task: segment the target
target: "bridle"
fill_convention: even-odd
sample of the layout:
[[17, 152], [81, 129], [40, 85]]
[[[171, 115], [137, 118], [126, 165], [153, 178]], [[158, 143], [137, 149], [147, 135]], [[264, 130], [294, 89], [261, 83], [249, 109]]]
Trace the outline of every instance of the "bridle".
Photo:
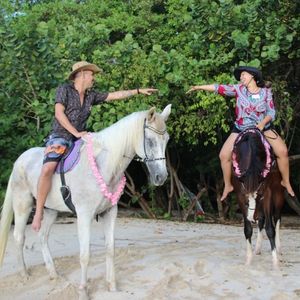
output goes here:
[[[146, 129], [148, 129], [159, 135], [163, 135], [166, 133], [166, 129], [164, 130], [159, 130], [153, 127], [146, 124], [146, 118], [144, 119], [143, 130], [143, 145], [145, 156], [145, 158], [142, 158], [137, 156], [134, 158], [133, 159], [134, 160], [145, 163], [150, 162], [161, 160], [166, 160], [166, 158], [165, 157], [151, 158], [148, 157], [146, 149]], [[124, 155], [124, 157], [131, 159], [130, 157]]]

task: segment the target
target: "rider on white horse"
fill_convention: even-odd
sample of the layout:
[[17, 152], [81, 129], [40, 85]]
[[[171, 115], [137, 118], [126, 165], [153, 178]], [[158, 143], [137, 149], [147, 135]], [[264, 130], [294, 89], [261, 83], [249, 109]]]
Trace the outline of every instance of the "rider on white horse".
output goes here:
[[41, 172], [38, 183], [36, 207], [36, 210], [32, 224], [32, 228], [36, 231], [40, 229], [43, 216], [43, 210], [47, 196], [51, 188], [52, 177], [58, 163], [65, 152], [75, 140], [80, 138], [86, 134], [86, 123], [91, 111], [91, 106], [100, 104], [106, 101], [110, 101], [127, 98], [139, 94], [150, 95], [158, 90], [149, 88], [143, 89], [126, 90], [108, 93], [97, 92], [91, 89], [93, 85], [95, 74], [101, 72], [100, 68], [94, 64], [89, 63], [85, 61], [81, 61], [74, 64], [68, 78], [73, 83], [64, 84], [57, 89], [55, 104], [55, 116], [52, 127], [51, 133], [47, 140], [45, 155]]

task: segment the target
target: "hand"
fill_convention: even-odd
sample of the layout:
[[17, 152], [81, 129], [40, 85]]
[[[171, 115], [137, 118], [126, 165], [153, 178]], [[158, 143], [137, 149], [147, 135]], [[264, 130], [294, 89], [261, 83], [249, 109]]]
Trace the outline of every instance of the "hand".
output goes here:
[[194, 91], [200, 90], [199, 86], [193, 86], [185, 93], [188, 94]]
[[86, 131], [81, 131], [83, 132], [79, 132], [74, 136], [79, 139], [80, 138], [81, 138], [89, 132]]
[[264, 127], [264, 124], [260, 123], [256, 125], [256, 129], [257, 128], [261, 131], [263, 131]]
[[154, 93], [158, 92], [158, 89], [148, 88], [144, 89], [140, 89], [138, 90], [139, 92], [139, 94], [148, 95], [152, 95]]

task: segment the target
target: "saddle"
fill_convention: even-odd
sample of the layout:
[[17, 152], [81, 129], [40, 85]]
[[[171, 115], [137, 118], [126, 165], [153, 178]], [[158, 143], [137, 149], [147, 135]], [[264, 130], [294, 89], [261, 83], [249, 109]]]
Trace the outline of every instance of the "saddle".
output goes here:
[[70, 171], [78, 164], [80, 156], [80, 149], [83, 142], [82, 139], [79, 139], [75, 141], [75, 142], [64, 155], [61, 160], [58, 164], [55, 171], [57, 174], [66, 173], [69, 171]]
[[57, 164], [56, 173], [60, 174], [62, 185], [60, 189], [63, 198], [67, 207], [76, 215], [76, 211], [73, 202], [72, 203], [71, 191], [69, 187], [66, 183], [64, 174], [69, 171], [70, 171], [78, 164], [80, 156], [80, 149], [83, 142], [83, 141], [84, 140], [80, 139], [74, 142], [72, 146], [68, 151], [62, 158], [58, 165]]

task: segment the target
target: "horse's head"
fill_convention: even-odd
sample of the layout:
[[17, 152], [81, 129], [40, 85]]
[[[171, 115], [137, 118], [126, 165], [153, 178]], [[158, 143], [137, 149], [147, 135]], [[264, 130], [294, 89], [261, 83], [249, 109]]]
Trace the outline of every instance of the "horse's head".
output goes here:
[[238, 178], [238, 179], [243, 185], [244, 192], [247, 194], [256, 192], [264, 179], [269, 173], [271, 166], [272, 161], [271, 156], [271, 149], [269, 144], [259, 129], [255, 128], [250, 128], [240, 133], [235, 142], [232, 156], [234, 176]]
[[143, 160], [146, 164], [150, 174], [150, 180], [152, 184], [157, 185], [162, 185], [165, 181], [168, 175], [166, 164], [165, 151], [169, 136], [166, 130], [166, 126], [165, 122], [168, 118], [171, 111], [171, 103], [165, 107], [162, 113], [157, 113], [154, 107], [147, 112], [147, 116], [144, 120], [143, 137], [137, 146], [136, 152]]

